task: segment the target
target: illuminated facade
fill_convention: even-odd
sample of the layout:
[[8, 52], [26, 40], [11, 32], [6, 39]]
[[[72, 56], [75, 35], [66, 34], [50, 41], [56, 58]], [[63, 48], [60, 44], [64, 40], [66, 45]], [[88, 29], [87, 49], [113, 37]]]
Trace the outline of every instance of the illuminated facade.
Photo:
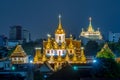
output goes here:
[[101, 32], [100, 32], [98, 27], [98, 30], [95, 31], [92, 26], [92, 21], [91, 23], [92, 19], [90, 16], [89, 21], [89, 25], [87, 31], [84, 31], [83, 27], [82, 29], [82, 33], [81, 31], [80, 37], [89, 38], [87, 39], [96, 40], [101, 40], [102, 38]]
[[15, 49], [11, 55], [10, 54], [11, 63], [14, 64], [23, 64], [28, 63], [28, 58], [26, 54], [21, 45], [17, 45]]
[[34, 61], [35, 65], [37, 63], [42, 64], [46, 61], [50, 63], [50, 64], [54, 64], [54, 69], [56, 70], [62, 66], [62, 63], [63, 65], [66, 61], [67, 62], [71, 64], [77, 64], [86, 63], [86, 58], [84, 54], [84, 49], [85, 48], [81, 47], [81, 41], [79, 40], [73, 40], [72, 35], [70, 35], [70, 38], [66, 38], [65, 35], [66, 37], [65, 31], [62, 26], [61, 20], [61, 16], [59, 16], [59, 23], [57, 29], [55, 31], [55, 38], [51, 38], [51, 35], [48, 34], [48, 39], [45, 41], [43, 41], [43, 52], [42, 54], [40, 48], [36, 48], [36, 52], [35, 54]]

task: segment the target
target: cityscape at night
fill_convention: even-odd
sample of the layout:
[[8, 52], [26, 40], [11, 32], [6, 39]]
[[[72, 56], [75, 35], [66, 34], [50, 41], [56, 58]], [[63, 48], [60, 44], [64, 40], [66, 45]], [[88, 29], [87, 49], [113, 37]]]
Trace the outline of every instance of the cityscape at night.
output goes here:
[[120, 14], [120, 1], [118, 0], [115, 1], [111, 0], [75, 0], [77, 1], [69, 0], [12, 0], [1, 0], [0, 3], [0, 80], [68, 80], [120, 80], [120, 26], [119, 22]]

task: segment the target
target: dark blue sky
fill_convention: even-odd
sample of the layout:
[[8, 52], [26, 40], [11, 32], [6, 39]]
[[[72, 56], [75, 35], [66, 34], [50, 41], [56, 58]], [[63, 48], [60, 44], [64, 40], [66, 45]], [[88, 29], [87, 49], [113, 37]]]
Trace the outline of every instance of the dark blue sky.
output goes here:
[[68, 36], [68, 33], [71, 33], [77, 36], [79, 36], [82, 27], [85, 28], [89, 27], [88, 26], [88, 19], [91, 15], [92, 19], [92, 23], [95, 30], [98, 26], [104, 35], [108, 33], [110, 31], [116, 32], [120, 32], [120, 0], [0, 0], [0, 34], [4, 34], [8, 36], [10, 28], [8, 27], [15, 25], [20, 25], [31, 32], [32, 36], [33, 39], [38, 38], [46, 37], [46, 34], [49, 33], [53, 34], [58, 24], [58, 14], [61, 14], [62, 16], [62, 23], [67, 34]]

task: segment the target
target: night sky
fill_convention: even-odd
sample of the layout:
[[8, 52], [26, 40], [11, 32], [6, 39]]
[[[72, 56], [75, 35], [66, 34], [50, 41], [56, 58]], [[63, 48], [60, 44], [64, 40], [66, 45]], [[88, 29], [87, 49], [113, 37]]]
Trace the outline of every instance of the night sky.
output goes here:
[[10, 26], [16, 25], [20, 25], [25, 29], [29, 30], [31, 32], [32, 38], [33, 40], [37, 38], [45, 38], [47, 33], [54, 34], [55, 29], [57, 28], [58, 22], [58, 15], [61, 14], [62, 16], [62, 23], [64, 28], [67, 33], [67, 35], [71, 33], [72, 34], [77, 36], [78, 37], [81, 31], [81, 27], [86, 28], [88, 27], [88, 19], [91, 15], [92, 19], [92, 24], [95, 29], [97, 29], [98, 26], [103, 35], [107, 35], [109, 31], [118, 32], [120, 32], [120, 0], [0, 0], [0, 35], [4, 34], [8, 36], [9, 34]]

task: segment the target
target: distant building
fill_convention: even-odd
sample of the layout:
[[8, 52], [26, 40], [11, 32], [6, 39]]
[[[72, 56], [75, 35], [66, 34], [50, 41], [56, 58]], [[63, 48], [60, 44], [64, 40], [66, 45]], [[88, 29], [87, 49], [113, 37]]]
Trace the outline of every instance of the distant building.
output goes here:
[[11, 63], [14, 64], [23, 64], [28, 63], [28, 57], [24, 50], [23, 49], [21, 45], [17, 45], [15, 49], [11, 55], [10, 54]]
[[0, 47], [5, 47], [7, 44], [7, 37], [3, 35], [0, 35]]
[[20, 26], [13, 26], [11, 27], [10, 28], [9, 39], [12, 40], [22, 40], [22, 27]]
[[117, 33], [109, 32], [109, 39], [107, 39], [111, 42], [118, 42], [118, 41], [120, 37], [120, 33]]
[[23, 30], [22, 34], [22, 38], [24, 42], [30, 42], [31, 38], [30, 32], [27, 30]]
[[18, 26], [14, 26], [10, 27], [9, 37], [8, 44], [9, 49], [10, 48], [14, 47], [18, 44], [22, 44], [24, 42], [29, 42], [31, 38], [30, 36], [30, 32], [28, 30], [24, 30], [23, 31], [22, 26], [16, 25]]
[[11, 68], [10, 60], [6, 59], [0, 59], [0, 70], [10, 70]]
[[[8, 80], [14, 78], [14, 80], [17, 80], [19, 78], [21, 80], [29, 80], [31, 79], [26, 79], [30, 77], [26, 77], [29, 75], [26, 69], [22, 67], [19, 67], [24, 65], [17, 65], [13, 64], [15, 65], [11, 64], [11, 61], [7, 58], [2, 58], [4, 59], [0, 59], [0, 80]], [[27, 68], [28, 68], [28, 67], [27, 66]]]
[[89, 25], [87, 31], [85, 31], [82, 27], [82, 32], [80, 34], [80, 36], [79, 36], [83, 43], [85, 44], [90, 40], [94, 40], [98, 42], [98, 43], [102, 43], [103, 41], [101, 33], [99, 30], [99, 27], [98, 30], [95, 31], [92, 26], [92, 21], [91, 23], [92, 20], [90, 16], [89, 21]]
[[8, 49], [9, 48], [12, 48], [19, 44], [19, 41], [15, 40], [9, 40], [7, 44]]
[[95, 31], [92, 26], [91, 20], [92, 20], [90, 16], [89, 21], [90, 21], [89, 24], [87, 31], [84, 31], [83, 27], [82, 29], [82, 33], [81, 31], [80, 37], [83, 36], [81, 37], [87, 38], [93, 40], [101, 40], [102, 38], [101, 32], [100, 32], [98, 27], [98, 30]]

